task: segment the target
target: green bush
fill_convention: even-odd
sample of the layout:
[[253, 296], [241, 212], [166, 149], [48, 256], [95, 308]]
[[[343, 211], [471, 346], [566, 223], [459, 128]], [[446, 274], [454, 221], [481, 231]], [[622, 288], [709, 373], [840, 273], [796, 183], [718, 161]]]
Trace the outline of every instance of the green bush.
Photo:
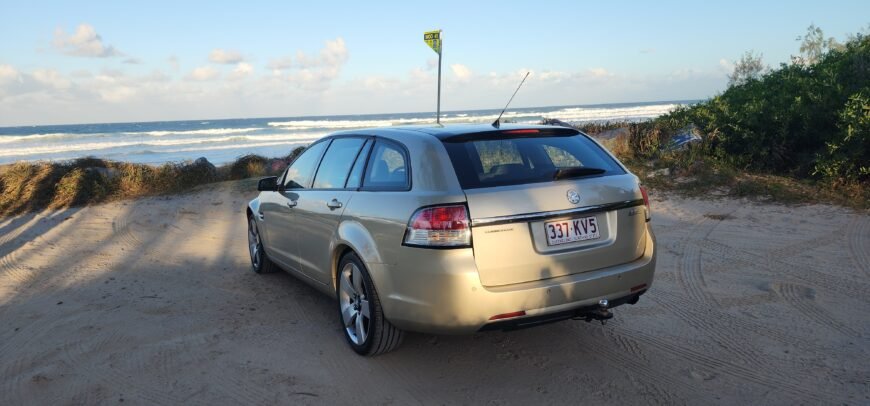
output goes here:
[[868, 98], [870, 91], [870, 38], [859, 34], [845, 44], [828, 50], [815, 63], [809, 64], [799, 59], [769, 71], [757, 79], [751, 78], [730, 87], [721, 94], [701, 103], [678, 109], [647, 124], [632, 133], [631, 146], [641, 154], [652, 155], [675, 130], [691, 124], [696, 125], [706, 134], [705, 153], [736, 167], [798, 177], [818, 177], [831, 182], [863, 182], [868, 180], [868, 139], [870, 135]]
[[832, 140], [826, 143], [826, 149], [820, 153], [815, 168], [815, 173], [831, 179], [856, 179], [860, 181], [867, 181], [870, 177], [870, 125], [870, 87], [850, 97], [845, 107], [840, 113], [839, 125], [840, 129]]

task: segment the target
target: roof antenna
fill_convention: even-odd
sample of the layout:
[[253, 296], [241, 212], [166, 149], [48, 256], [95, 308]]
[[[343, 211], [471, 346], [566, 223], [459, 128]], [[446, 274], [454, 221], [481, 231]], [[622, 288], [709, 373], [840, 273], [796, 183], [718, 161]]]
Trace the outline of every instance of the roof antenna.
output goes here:
[[501, 112], [498, 117], [492, 124], [492, 126], [496, 128], [500, 128], [500, 120], [502, 116], [507, 109], [509, 105], [520, 88], [523, 84], [527, 77], [529, 76], [530, 72], [527, 72], [526, 74], [513, 94], [504, 108]]

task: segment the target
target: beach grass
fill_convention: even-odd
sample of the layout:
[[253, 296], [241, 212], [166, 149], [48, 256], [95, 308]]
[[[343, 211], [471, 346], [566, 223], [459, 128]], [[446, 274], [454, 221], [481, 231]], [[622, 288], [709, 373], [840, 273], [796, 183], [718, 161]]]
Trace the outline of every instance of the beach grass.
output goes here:
[[577, 128], [596, 139], [640, 178], [641, 183], [661, 193], [674, 193], [685, 196], [711, 198], [722, 197], [747, 198], [758, 201], [792, 204], [804, 204], [827, 203], [863, 210], [870, 210], [870, 188], [865, 181], [858, 180], [800, 177], [747, 167], [740, 167], [727, 160], [723, 160], [709, 154], [708, 139], [677, 149], [664, 148], [676, 131], [665, 124], [650, 121], [644, 123], [622, 122], [592, 123]]
[[59, 162], [21, 162], [0, 166], [0, 217], [49, 208], [53, 209], [98, 203], [115, 200], [185, 192], [199, 185], [228, 180], [235, 180], [280, 174], [305, 148], [297, 147], [284, 157], [270, 158], [254, 155], [246, 155], [227, 165], [216, 167], [204, 160], [176, 163], [167, 163], [159, 166], [113, 161], [89, 157]]

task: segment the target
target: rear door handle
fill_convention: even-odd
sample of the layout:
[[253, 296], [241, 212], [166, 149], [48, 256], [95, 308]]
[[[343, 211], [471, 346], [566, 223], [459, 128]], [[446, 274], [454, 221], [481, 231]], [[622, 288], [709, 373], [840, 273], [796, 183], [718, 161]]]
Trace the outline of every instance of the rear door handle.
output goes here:
[[327, 203], [327, 207], [331, 209], [332, 210], [334, 210], [342, 207], [342, 203], [340, 202], [336, 199], [332, 199], [331, 201]]
[[264, 213], [260, 212], [258, 212], [258, 216], [259, 220], [264, 220], [265, 216]]
[[293, 208], [297, 206], [297, 201], [293, 200], [288, 200], [286, 203], [289, 208]]

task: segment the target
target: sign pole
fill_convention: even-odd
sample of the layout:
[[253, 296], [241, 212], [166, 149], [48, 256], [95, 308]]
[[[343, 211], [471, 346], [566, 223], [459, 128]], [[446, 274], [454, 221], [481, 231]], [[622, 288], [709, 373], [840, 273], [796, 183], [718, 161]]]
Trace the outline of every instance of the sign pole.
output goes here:
[[443, 47], [440, 46], [443, 44], [439, 44], [439, 53], [438, 51], [439, 56], [438, 61], [438, 77], [437, 100], [436, 123], [440, 125], [440, 105], [441, 83], [441, 77], [442, 57]]
[[436, 123], [440, 125], [440, 105], [441, 83], [442, 56], [443, 46], [443, 40], [441, 36], [442, 30], [434, 30], [430, 31], [424, 32], [424, 42], [434, 51], [439, 55], [438, 61], [437, 94], [436, 117]]

